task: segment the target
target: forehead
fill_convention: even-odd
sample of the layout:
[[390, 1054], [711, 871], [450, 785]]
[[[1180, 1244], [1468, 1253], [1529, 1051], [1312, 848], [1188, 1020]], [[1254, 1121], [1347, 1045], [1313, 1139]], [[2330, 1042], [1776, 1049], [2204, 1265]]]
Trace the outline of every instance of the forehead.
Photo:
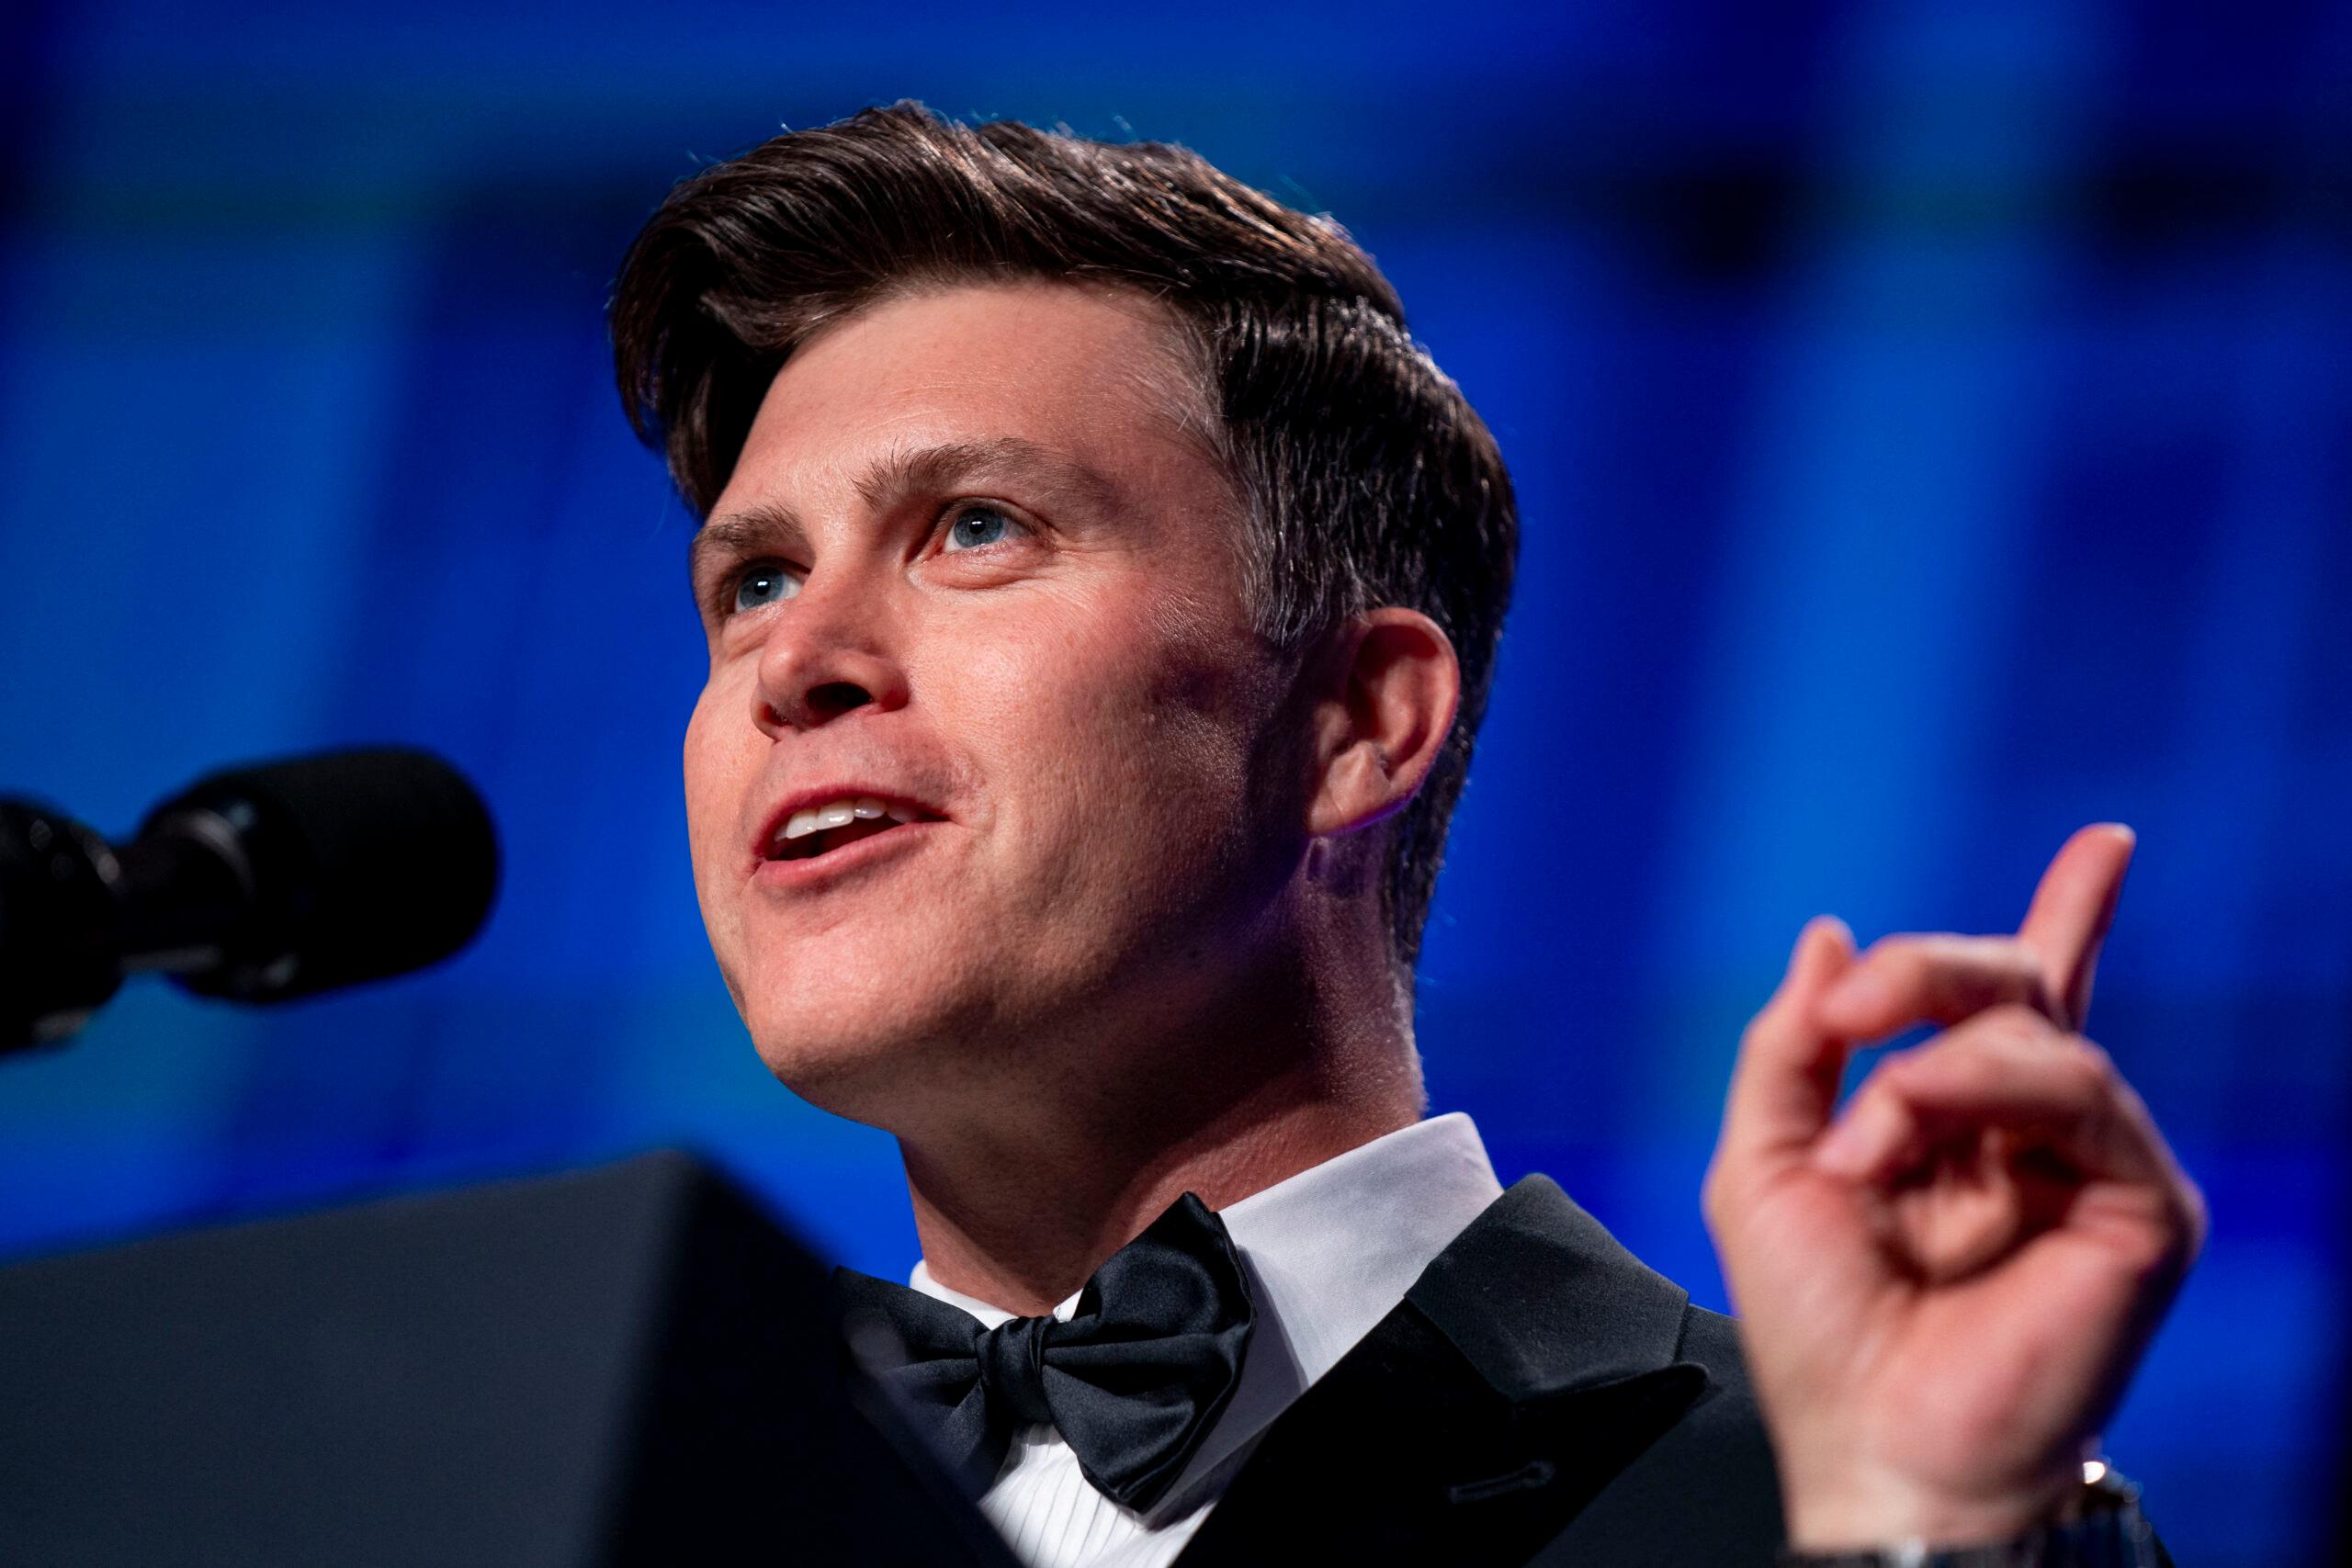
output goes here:
[[797, 347], [773, 380], [717, 512], [760, 500], [770, 487], [852, 479], [880, 450], [1007, 438], [1032, 443], [1105, 473], [1137, 491], [1224, 482], [1206, 434], [1204, 393], [1172, 315], [1139, 294], [1053, 283], [1028, 282], [940, 288], [877, 302], [831, 324]]

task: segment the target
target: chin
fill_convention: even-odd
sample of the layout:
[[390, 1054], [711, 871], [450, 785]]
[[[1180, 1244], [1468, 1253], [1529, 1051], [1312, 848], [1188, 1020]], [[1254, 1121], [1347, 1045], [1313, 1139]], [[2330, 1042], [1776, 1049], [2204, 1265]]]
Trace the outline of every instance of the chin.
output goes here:
[[793, 1005], [788, 994], [752, 1001], [743, 1013], [755, 1048], [767, 1070], [798, 1097], [823, 1111], [888, 1131], [901, 1131], [910, 1110], [994, 1077], [982, 1058], [989, 1053], [970, 1023], [976, 1010], [950, 999], [901, 991], [890, 996], [835, 997], [827, 1006]]

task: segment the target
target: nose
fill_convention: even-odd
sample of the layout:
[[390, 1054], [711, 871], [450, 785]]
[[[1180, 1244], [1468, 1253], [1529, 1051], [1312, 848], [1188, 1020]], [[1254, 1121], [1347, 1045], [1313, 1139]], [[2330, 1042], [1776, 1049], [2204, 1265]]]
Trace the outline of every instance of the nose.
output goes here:
[[776, 623], [761, 651], [753, 694], [755, 725], [772, 739], [815, 729], [854, 714], [888, 712], [904, 706], [910, 694], [904, 667], [892, 650], [887, 618], [870, 597], [855, 594], [847, 581], [820, 585], [814, 574], [799, 594], [777, 611]]

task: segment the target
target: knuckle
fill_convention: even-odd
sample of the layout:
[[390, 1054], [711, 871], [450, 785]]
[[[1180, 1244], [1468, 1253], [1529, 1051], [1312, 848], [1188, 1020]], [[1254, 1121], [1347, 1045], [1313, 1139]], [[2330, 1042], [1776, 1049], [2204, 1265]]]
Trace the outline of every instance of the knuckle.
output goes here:
[[1873, 945], [1872, 959], [1879, 965], [1898, 975], [1914, 975], [1928, 965], [1928, 938], [1906, 934], [1885, 938]]
[[1949, 1037], [1944, 1037], [1890, 1055], [1867, 1077], [1853, 1097], [1851, 1111], [1859, 1111], [1871, 1103], [1888, 1099], [1905, 1101], [1935, 1098], [1937, 1090], [1954, 1082], [1955, 1077], [1967, 1074], [1967, 1056], [1951, 1049]]
[[1710, 1166], [1702, 1187], [1702, 1216], [1711, 1233], [1720, 1233], [1728, 1204], [1726, 1193], [1727, 1182], [1719, 1162]]
[[2005, 1001], [1984, 1010], [1971, 1021], [1976, 1026], [1973, 1032], [1984, 1044], [2000, 1047], [2011, 1047], [2047, 1037], [2054, 1032], [2051, 1021], [2044, 1013], [2025, 1002]]
[[2037, 972], [2037, 965], [2030, 950], [2014, 938], [1989, 936], [1953, 939], [1953, 958], [1973, 972], [2008, 987]]
[[2046, 1021], [2059, 1021], [2059, 1005], [2052, 991], [2049, 976], [2038, 955], [2021, 943], [2011, 943], [2007, 964], [2007, 987], [2026, 1009]]
[[2006, 975], [2031, 966], [2030, 952], [2015, 937], [1997, 935], [1953, 936], [1947, 939], [1955, 955], [1964, 959], [1973, 966]]
[[2211, 1210], [2199, 1185], [2184, 1174], [2179, 1180], [2178, 1202], [2188, 1255], [2192, 1259], [2201, 1251], [2211, 1229]]
[[2018, 1007], [2041, 1017], [2048, 1015], [2046, 987], [2039, 959], [2024, 943], [2009, 938], [1979, 938], [1968, 943], [1964, 982], [1969, 991], [1983, 998], [1985, 1008]]
[[2086, 1100], [2103, 1100], [2110, 1097], [2121, 1080], [2110, 1056], [2098, 1045], [2079, 1036], [2062, 1036], [2059, 1046], [2068, 1088]]
[[2000, 1075], [1998, 1060], [1984, 1050], [1982, 1042], [1968, 1032], [1952, 1032], [1906, 1054], [1899, 1064], [1898, 1087], [1926, 1089], [1930, 1082], [1940, 1092], [1970, 1094], [1981, 1091]]
[[1931, 935], [1914, 933], [1895, 933], [1877, 939], [1859, 956], [1858, 964], [1866, 964], [1899, 987], [1910, 984], [1932, 969], [1932, 948], [1940, 939]]
[[2098, 1043], [2083, 1036], [2069, 1036], [2074, 1058], [2080, 1063], [2085, 1072], [2102, 1084], [2112, 1084], [2120, 1081], [2120, 1076], [2111, 1055]]
[[2042, 972], [2041, 961], [2035, 951], [2021, 941], [2014, 938], [1989, 939], [1988, 954], [2007, 976], [2016, 980], [2038, 985]]
[[1889, 1052], [1863, 1079], [1851, 1097], [1857, 1102], [1881, 1086], [1903, 1084], [1918, 1075], [1951, 1037], [1945, 1035], [1921, 1043]]
[[1920, 939], [1912, 933], [1892, 933], [1875, 939], [1865, 947], [1859, 956], [1860, 961], [1880, 961], [1913, 947]]

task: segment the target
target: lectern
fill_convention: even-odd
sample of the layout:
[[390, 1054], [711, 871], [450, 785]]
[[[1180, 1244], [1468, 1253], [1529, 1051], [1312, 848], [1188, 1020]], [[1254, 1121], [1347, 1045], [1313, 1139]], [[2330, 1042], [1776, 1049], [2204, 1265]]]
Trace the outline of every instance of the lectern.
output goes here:
[[1011, 1555], [841, 1349], [821, 1268], [720, 1176], [686, 1156], [662, 1153], [596, 1170], [187, 1234], [0, 1269], [0, 1562], [62, 1568], [105, 1564], [551, 1568], [677, 1563], [1011, 1565]]

